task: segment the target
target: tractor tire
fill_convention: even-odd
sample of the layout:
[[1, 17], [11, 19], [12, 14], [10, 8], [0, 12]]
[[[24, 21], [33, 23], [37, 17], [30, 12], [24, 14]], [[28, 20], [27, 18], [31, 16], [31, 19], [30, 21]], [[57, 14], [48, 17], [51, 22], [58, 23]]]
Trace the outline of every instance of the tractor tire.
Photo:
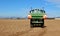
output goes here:
[[30, 19], [30, 27], [33, 28], [32, 19]]
[[41, 25], [42, 29], [44, 26], [44, 19], [42, 19], [43, 24], [42, 22]]

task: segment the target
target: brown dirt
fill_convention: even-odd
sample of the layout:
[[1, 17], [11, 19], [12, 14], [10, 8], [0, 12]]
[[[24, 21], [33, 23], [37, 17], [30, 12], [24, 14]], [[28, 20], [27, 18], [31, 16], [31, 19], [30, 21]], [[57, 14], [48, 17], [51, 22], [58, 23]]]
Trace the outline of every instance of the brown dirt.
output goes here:
[[0, 36], [60, 36], [60, 20], [45, 20], [45, 26], [47, 27], [43, 28], [38, 27], [34, 28], [30, 28], [30, 23], [29, 25], [30, 20], [24, 19], [26, 20], [22, 19], [23, 20], [19, 19], [21, 20], [12, 20], [8, 19], [10, 20], [4, 19], [1, 20], [0, 18]]

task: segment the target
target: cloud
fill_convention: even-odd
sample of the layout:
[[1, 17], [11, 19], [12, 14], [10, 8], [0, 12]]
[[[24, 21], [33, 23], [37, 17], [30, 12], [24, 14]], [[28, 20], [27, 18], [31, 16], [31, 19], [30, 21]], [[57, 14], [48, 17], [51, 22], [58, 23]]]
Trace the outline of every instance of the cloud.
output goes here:
[[54, 6], [60, 8], [60, 5], [59, 5]]
[[60, 0], [46, 0], [44, 1], [49, 2], [55, 5], [54, 7], [60, 8]]
[[56, 4], [60, 4], [60, 0], [46, 0], [44, 1], [50, 2]]

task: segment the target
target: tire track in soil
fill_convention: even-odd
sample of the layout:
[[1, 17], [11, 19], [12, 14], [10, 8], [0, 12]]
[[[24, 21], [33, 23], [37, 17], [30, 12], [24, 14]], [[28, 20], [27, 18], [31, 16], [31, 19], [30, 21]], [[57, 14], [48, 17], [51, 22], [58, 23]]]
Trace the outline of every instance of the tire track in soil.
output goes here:
[[41, 29], [44, 30], [37, 36], [44, 36], [45, 33], [46, 35], [47, 29], [46, 27]]
[[32, 28], [26, 31], [18, 32], [16, 32], [15, 34], [11, 34], [8, 36], [17, 36], [22, 35], [29, 32], [29, 31], [34, 30]]
[[[33, 31], [35, 29], [33, 28], [30, 29], [26, 31], [21, 32], [17, 32], [14, 34], [8, 35], [11, 36], [20, 36], [26, 34], [28, 35], [29, 33], [31, 36], [30, 31]], [[42, 36], [46, 33], [47, 29], [48, 28], [44, 28], [40, 29], [43, 30], [39, 32], [41, 33], [37, 32], [40, 34], [36, 36]], [[35, 33], [35, 35], [36, 35], [36, 34]], [[34, 36], [34, 35], [33, 34], [33, 36]]]
[[42, 36], [46, 33], [47, 29], [48, 28], [33, 28], [33, 30], [29, 31], [29, 32], [22, 35], [18, 35], [21, 36]]

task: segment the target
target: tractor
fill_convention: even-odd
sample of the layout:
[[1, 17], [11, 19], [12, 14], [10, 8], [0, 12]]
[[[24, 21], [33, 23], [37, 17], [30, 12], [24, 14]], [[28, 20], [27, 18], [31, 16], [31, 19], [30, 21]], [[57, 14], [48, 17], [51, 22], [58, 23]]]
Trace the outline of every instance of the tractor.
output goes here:
[[47, 16], [46, 15], [45, 10], [39, 9], [33, 9], [31, 10], [30, 10], [28, 15], [28, 19], [30, 19], [30, 27], [44, 27], [44, 18], [45, 20]]

